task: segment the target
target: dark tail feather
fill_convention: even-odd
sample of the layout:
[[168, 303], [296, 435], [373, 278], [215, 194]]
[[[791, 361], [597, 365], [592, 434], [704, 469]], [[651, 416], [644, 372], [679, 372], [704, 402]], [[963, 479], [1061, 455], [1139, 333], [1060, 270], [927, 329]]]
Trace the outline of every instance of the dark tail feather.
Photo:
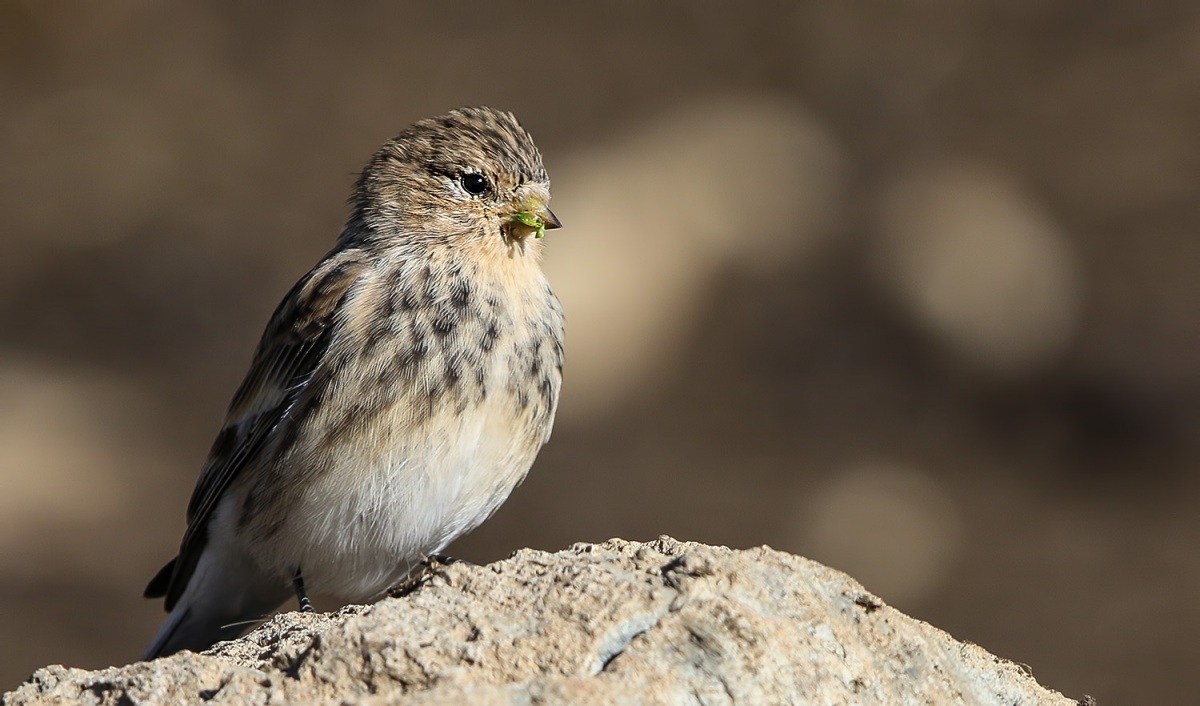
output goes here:
[[197, 615], [188, 607], [182, 605], [171, 614], [140, 659], [144, 661], [166, 656], [185, 650], [200, 652], [208, 649], [219, 642], [237, 638], [251, 627], [265, 619], [265, 616], [227, 624], [220, 621], [215, 621], [209, 616]]
[[174, 558], [161, 569], [156, 574], [150, 581], [144, 591], [143, 597], [147, 598], [159, 598], [164, 597], [167, 593], [170, 583], [178, 558]]
[[[166, 596], [169, 615], [143, 656], [143, 660], [169, 655], [182, 650], [203, 651], [222, 641], [236, 638], [279, 606], [291, 593], [290, 582], [262, 571], [241, 553], [225, 547], [223, 552], [211, 545], [188, 568], [186, 555], [176, 559], [163, 568], [150, 582], [144, 594], [150, 597]], [[188, 578], [181, 583], [180, 570], [188, 570]]]
[[[183, 606], [172, 612], [150, 645], [140, 659], [145, 661], [172, 654], [184, 649], [189, 649], [189, 644], [194, 648], [201, 640], [194, 638], [188, 640], [188, 636], [195, 632], [194, 627], [190, 630], [184, 629], [191, 612], [187, 607]], [[153, 580], [147, 590], [147, 596], [154, 585]], [[213, 643], [208, 642], [201, 650]], [[156, 576], [155, 581], [160, 577]]]

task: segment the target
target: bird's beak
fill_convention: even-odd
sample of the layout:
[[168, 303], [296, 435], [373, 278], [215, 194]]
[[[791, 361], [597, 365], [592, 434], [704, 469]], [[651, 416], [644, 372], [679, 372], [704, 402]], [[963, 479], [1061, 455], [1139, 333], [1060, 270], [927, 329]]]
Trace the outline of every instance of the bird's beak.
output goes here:
[[561, 228], [561, 223], [549, 208], [543, 204], [536, 204], [532, 209], [515, 212], [512, 217], [511, 223], [515, 230], [519, 231], [519, 238], [533, 233], [537, 239], [544, 237], [546, 230]]

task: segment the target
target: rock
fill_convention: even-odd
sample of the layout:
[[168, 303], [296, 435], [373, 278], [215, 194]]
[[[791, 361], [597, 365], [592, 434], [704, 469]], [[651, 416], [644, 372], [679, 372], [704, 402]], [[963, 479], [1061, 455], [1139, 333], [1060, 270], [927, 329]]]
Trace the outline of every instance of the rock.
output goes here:
[[203, 654], [183, 653], [156, 661], [94, 671], [52, 666], [38, 670], [26, 683], [3, 697], [1, 704], [278, 704], [295, 702], [389, 704], [819, 703], [823, 704], [1075, 704], [1072, 700], [1042, 687], [1017, 666], [892, 609], [847, 576], [814, 562], [765, 547], [741, 551], [662, 538], [649, 544], [614, 540], [599, 544], [578, 544], [556, 554], [526, 549], [488, 566], [453, 565], [440, 570], [409, 595], [330, 614], [287, 613], [276, 617], [242, 639], [221, 644]]

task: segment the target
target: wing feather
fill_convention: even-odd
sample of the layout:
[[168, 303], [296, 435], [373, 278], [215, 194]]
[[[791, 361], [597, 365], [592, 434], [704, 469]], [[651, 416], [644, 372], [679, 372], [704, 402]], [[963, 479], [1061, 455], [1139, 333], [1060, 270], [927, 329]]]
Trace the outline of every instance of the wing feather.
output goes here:
[[149, 597], [166, 596], [166, 610], [171, 610], [184, 591], [207, 542], [209, 522], [222, 497], [236, 477], [269, 446], [290, 438], [287, 427], [301, 417], [297, 407], [317, 398], [328, 376], [320, 374], [330, 342], [339, 324], [340, 305], [368, 266], [359, 250], [341, 250], [332, 253], [292, 288], [275, 312], [257, 348], [249, 372], [233, 398], [222, 430], [218, 435], [207, 458], [187, 510], [188, 525], [168, 583], [158, 576], [145, 591]]

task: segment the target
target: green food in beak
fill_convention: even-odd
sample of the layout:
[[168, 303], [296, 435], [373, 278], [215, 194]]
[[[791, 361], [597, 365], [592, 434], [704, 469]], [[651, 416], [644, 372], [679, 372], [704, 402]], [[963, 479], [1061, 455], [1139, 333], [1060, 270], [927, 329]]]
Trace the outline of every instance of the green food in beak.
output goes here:
[[537, 211], [521, 211], [514, 214], [513, 219], [534, 231], [536, 238], [544, 238], [546, 230], [553, 229], [561, 227], [561, 224], [551, 211], [547, 208], [543, 208]]
[[521, 223], [530, 228], [535, 230], [535, 238], [543, 238], [545, 234], [546, 226], [544, 219], [536, 213], [529, 211], [522, 211], [514, 214], [514, 218]]

